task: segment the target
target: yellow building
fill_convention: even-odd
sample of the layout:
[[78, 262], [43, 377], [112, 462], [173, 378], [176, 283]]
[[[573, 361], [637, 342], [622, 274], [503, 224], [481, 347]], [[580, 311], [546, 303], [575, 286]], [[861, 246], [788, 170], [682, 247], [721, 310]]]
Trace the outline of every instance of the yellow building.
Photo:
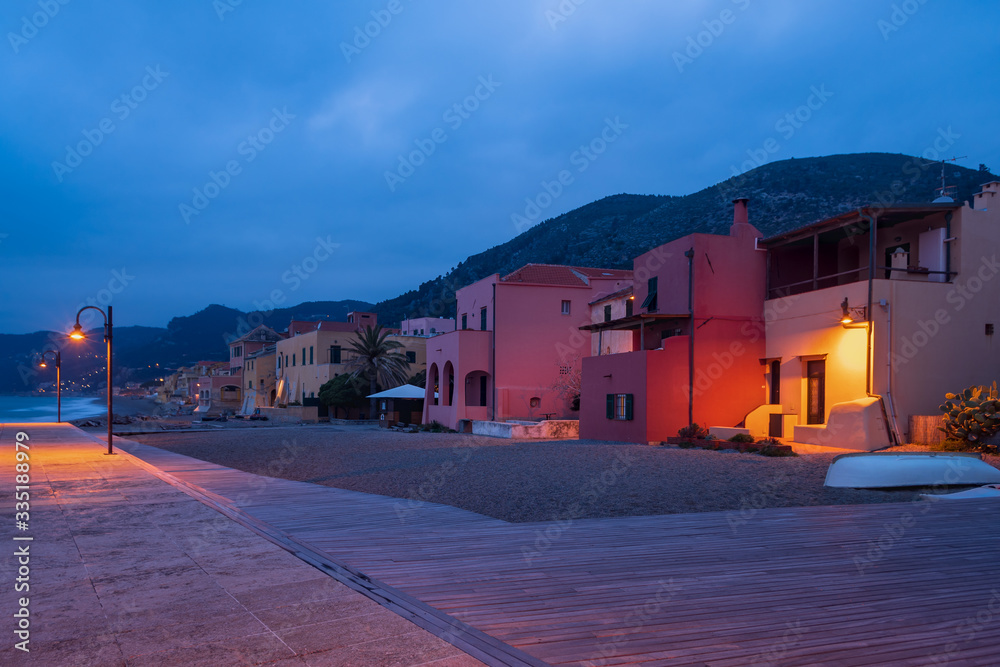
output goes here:
[[768, 256], [767, 295], [762, 323], [746, 327], [746, 337], [766, 337], [766, 359], [762, 359], [764, 404], [747, 416], [746, 425], [754, 435], [775, 435], [799, 442], [870, 450], [911, 439], [913, 419], [937, 417], [946, 392], [955, 392], [974, 384], [989, 384], [1000, 378], [1000, 348], [994, 330], [1000, 316], [1000, 182], [990, 182], [966, 205], [941, 197], [933, 203], [862, 208], [760, 242]]
[[272, 407], [276, 398], [276, 385], [277, 381], [276, 362], [276, 344], [251, 353], [244, 358], [243, 373], [246, 395], [253, 402], [247, 407]]
[[[342, 374], [352, 372], [348, 365], [355, 356], [352, 352], [352, 342], [358, 339], [353, 323], [321, 321], [309, 323], [295, 322], [289, 329], [289, 338], [278, 342], [276, 348], [275, 368], [277, 381], [275, 399], [280, 407], [292, 404], [317, 405], [320, 387], [330, 380]], [[405, 355], [410, 363], [409, 376], [426, 369], [426, 337], [393, 335], [388, 338], [404, 346], [398, 350]]]

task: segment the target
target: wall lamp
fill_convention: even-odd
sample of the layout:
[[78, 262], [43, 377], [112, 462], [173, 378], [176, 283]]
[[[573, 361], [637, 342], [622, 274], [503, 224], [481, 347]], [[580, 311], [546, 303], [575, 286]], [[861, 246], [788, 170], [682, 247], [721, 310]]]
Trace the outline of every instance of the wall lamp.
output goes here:
[[[866, 307], [850, 307], [847, 296], [841, 303], [842, 315], [840, 322], [845, 328], [855, 328], [858, 326], [867, 326], [867, 316]], [[859, 322], [862, 323], [854, 327], [848, 326]]]

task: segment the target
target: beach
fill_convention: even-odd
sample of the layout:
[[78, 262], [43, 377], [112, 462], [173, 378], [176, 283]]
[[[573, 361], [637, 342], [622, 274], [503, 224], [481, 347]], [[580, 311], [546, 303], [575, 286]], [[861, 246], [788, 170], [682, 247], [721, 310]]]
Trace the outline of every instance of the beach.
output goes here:
[[[442, 503], [513, 522], [722, 511], [733, 511], [735, 519], [744, 519], [765, 508], [916, 501], [920, 489], [885, 491], [824, 488], [826, 470], [836, 454], [824, 453], [778, 458], [727, 451], [709, 451], [593, 441], [515, 441], [449, 433], [404, 433], [359, 426], [319, 425], [138, 435], [131, 439], [189, 456], [257, 474], [394, 497], [405, 500], [405, 506], [426, 502]], [[1000, 458], [983, 456], [990, 464], [1000, 467]]]

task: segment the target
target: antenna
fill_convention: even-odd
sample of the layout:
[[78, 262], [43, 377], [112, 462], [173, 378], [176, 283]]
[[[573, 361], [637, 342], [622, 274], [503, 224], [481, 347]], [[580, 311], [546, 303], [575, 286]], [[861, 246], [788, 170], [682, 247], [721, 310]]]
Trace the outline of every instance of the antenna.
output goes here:
[[940, 194], [933, 201], [933, 203], [944, 203], [953, 202], [954, 198], [957, 194], [957, 186], [947, 186], [945, 178], [945, 163], [950, 162], [954, 163], [958, 160], [967, 158], [969, 156], [959, 156], [941, 160], [941, 187], [934, 191]]

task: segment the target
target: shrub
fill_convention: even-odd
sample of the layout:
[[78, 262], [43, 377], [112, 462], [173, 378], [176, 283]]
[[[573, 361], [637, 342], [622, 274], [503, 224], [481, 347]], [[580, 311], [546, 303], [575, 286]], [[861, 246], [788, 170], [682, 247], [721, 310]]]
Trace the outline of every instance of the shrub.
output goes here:
[[425, 424], [421, 426], [421, 430], [426, 432], [441, 433], [454, 433], [455, 431], [445, 426], [436, 420], [435, 420], [429, 424]]
[[753, 437], [748, 434], [738, 433], [730, 438], [729, 437], [729, 441], [735, 443], [743, 443], [745, 444], [752, 443], [755, 441]]
[[942, 418], [943, 424], [938, 429], [944, 432], [948, 440], [966, 442], [969, 449], [984, 451], [990, 450], [991, 446], [984, 443], [1000, 431], [1000, 400], [998, 400], [997, 383], [995, 382], [990, 386], [972, 386], [957, 394], [949, 393], [945, 395], [946, 401], [938, 408], [944, 413]]
[[788, 457], [797, 455], [778, 440], [772, 437], [757, 440], [757, 444], [761, 446], [757, 453], [764, 456], [777, 457]]
[[784, 447], [778, 447], [771, 445], [765, 445], [759, 449], [757, 453], [763, 456], [778, 457], [793, 457], [798, 455], [793, 451]]
[[693, 439], [706, 439], [708, 435], [707, 429], [696, 423], [694, 423], [678, 430], [678, 435], [680, 438]]
[[690, 448], [696, 448], [697, 444], [689, 440], [685, 440], [678, 443], [678, 447], [687, 449]]

